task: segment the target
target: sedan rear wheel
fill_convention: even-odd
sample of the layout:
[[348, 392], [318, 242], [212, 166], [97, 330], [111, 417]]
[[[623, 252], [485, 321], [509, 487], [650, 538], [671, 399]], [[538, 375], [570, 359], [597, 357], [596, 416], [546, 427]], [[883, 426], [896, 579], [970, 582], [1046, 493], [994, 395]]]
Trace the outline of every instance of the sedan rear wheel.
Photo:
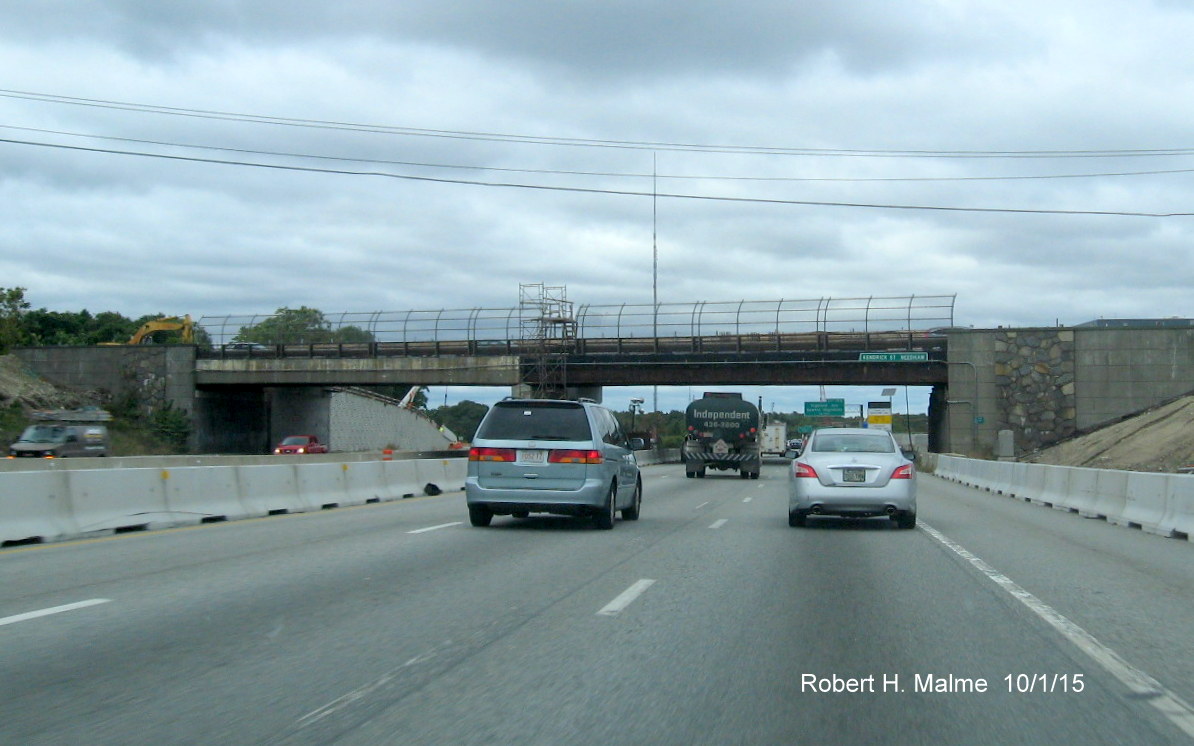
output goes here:
[[903, 529], [914, 529], [916, 525], [916, 512], [906, 512], [893, 517], [893, 519], [896, 523], [898, 528]]
[[806, 524], [806, 513], [803, 511], [794, 511], [789, 513], [788, 522], [790, 527], [804, 527]]

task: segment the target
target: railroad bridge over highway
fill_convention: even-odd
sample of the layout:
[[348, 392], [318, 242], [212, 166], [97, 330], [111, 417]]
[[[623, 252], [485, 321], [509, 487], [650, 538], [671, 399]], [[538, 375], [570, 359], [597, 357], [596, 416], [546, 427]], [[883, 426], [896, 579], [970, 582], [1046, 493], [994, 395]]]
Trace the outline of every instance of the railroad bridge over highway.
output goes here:
[[199, 321], [211, 344], [19, 349], [17, 353], [36, 371], [56, 383], [117, 393], [135, 388], [142, 398], [168, 402], [193, 414], [197, 451], [228, 452], [228, 432], [260, 429], [272, 406], [287, 406], [296, 391], [351, 385], [510, 386], [513, 392], [600, 397], [603, 386], [650, 385], [930, 385], [930, 446], [936, 451], [995, 456], [1001, 430], [1012, 432], [1015, 453], [1031, 450], [1194, 389], [1194, 329], [1066, 327], [974, 330], [953, 327], [953, 296], [571, 307], [548, 302], [530, 307], [330, 316], [281, 343], [247, 342], [268, 316], [206, 317]]

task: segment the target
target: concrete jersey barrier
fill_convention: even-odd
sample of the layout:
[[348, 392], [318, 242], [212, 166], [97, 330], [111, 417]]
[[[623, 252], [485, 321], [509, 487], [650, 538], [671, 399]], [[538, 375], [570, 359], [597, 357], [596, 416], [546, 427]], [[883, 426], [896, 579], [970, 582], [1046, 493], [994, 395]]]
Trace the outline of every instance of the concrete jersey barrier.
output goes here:
[[57, 541], [131, 530], [154, 529], [193, 524], [308, 511], [423, 495], [426, 484], [434, 484], [440, 492], [462, 492], [468, 461], [457, 457], [419, 460], [327, 463], [316, 462], [167, 468], [87, 469], [0, 472], [0, 545]]
[[1075, 512], [1087, 517], [1104, 519], [1111, 523], [1137, 528], [1157, 535], [1190, 539], [1194, 531], [1194, 475], [1138, 472], [1015, 462], [988, 461], [933, 453], [932, 467], [937, 476], [984, 490]]

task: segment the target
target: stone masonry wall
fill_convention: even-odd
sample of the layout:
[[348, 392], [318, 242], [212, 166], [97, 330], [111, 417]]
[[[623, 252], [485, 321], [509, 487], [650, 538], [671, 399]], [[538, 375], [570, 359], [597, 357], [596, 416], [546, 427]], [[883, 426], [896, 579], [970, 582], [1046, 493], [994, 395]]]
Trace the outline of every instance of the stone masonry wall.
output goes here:
[[1046, 446], [1073, 435], [1077, 429], [1074, 332], [1066, 329], [1000, 329], [995, 332], [995, 376], [998, 399], [999, 429], [1011, 429], [1016, 435], [1016, 452], [1021, 453]]

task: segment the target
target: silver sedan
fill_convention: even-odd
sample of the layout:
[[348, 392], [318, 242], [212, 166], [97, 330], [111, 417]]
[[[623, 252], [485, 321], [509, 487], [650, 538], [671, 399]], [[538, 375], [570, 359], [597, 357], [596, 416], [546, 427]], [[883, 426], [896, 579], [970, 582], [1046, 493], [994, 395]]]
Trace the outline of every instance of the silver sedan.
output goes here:
[[809, 515], [825, 515], [855, 517], [888, 516], [901, 528], [910, 529], [916, 526], [916, 476], [914, 463], [904, 456], [891, 433], [884, 430], [857, 428], [825, 428], [814, 431], [806, 442], [803, 450], [790, 467], [789, 526], [804, 526]]

